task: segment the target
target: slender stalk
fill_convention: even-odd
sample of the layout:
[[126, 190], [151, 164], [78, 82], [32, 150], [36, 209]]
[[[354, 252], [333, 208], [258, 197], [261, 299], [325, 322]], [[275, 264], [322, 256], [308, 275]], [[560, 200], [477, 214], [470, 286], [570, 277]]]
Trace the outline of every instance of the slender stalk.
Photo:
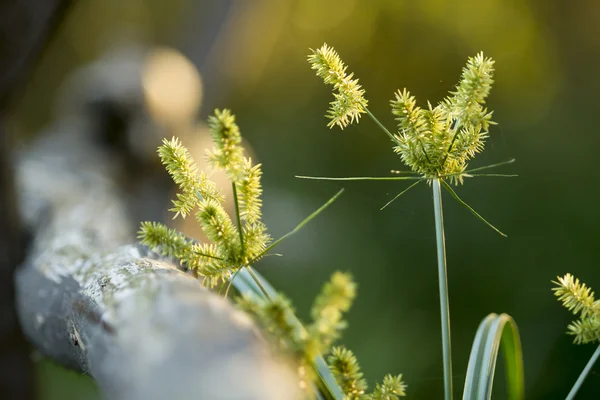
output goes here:
[[247, 263], [250, 265], [264, 256], [271, 250], [286, 239], [292, 235], [296, 233], [304, 226], [319, 214], [323, 211], [336, 200], [343, 193], [344, 189], [341, 189], [330, 199], [322, 206], [307, 217], [291, 231], [286, 234], [273, 242], [261, 253], [252, 260]]
[[421, 179], [417, 181], [404, 190], [398, 194], [392, 199], [385, 204], [385, 205], [380, 208], [380, 211], [384, 210], [384, 209], [401, 196], [407, 192], [415, 186], [424, 180], [424, 178], [421, 178]]
[[233, 195], [234, 201], [237, 224], [240, 239], [241, 249], [241, 253], [244, 258], [245, 255], [245, 249], [243, 233], [243, 227], [241, 222], [237, 192], [237, 188], [235, 182], [232, 182]]
[[368, 108], [365, 109], [366, 112], [371, 118], [390, 138], [395, 144], [398, 144], [398, 140], [381, 122], [372, 114]]
[[420, 180], [424, 178], [421, 176], [401, 176], [379, 177], [324, 177], [302, 176], [295, 176], [296, 178], [303, 179], [317, 180], [340, 181], [361, 181], [365, 180], [372, 181], [387, 181], [410, 180]]
[[271, 300], [272, 298], [269, 293], [263, 285], [261, 281], [255, 273], [252, 267], [248, 266], [246, 267], [250, 275], [254, 281], [258, 286], [264, 295], [267, 299]]
[[[373, 121], [386, 133], [395, 144], [399, 144], [399, 140], [377, 119], [370, 111], [368, 108], [365, 108], [366, 113], [370, 116]], [[428, 162], [431, 163], [426, 150], [422, 143], [421, 142], [421, 147], [424, 154]]]
[[502, 162], [494, 164], [476, 168], [464, 171], [464, 172], [469, 173], [483, 170], [497, 167], [505, 165], [514, 163], [517, 160], [513, 158], [514, 159], [512, 159]]
[[573, 400], [575, 397], [583, 382], [587, 376], [593, 366], [596, 362], [600, 355], [600, 345], [598, 347], [590, 359], [582, 372], [566, 398], [566, 400]]
[[442, 335], [443, 356], [444, 376], [445, 400], [452, 400], [452, 372], [451, 349], [450, 317], [449, 306], [445, 241], [443, 223], [443, 213], [440, 180], [439, 178], [435, 178], [432, 183], [433, 193], [435, 222], [438, 268], [441, 319]]
[[452, 139], [450, 144], [447, 150], [444, 158], [442, 162], [440, 170], [441, 169], [443, 169], [451, 150], [460, 131], [459, 129], [460, 125], [460, 119], [456, 119], [458, 120], [455, 120], [454, 130], [455, 132]]

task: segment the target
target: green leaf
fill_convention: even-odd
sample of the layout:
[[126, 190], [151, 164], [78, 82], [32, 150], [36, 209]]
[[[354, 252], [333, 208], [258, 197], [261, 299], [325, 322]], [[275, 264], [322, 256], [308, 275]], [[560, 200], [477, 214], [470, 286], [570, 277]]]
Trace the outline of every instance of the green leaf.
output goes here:
[[393, 202], [405, 193], [407, 192], [422, 181], [424, 179], [420, 179], [422, 180], [417, 181], [404, 190], [398, 194], [392, 199], [385, 204], [385, 205], [380, 208], [380, 211], [384, 210], [387, 207]]
[[304, 179], [317, 180], [340, 181], [356, 181], [365, 180], [378, 181], [382, 181], [411, 180], [420, 180], [424, 178], [421, 176], [403, 176], [397, 177], [399, 176], [389, 177], [322, 177], [300, 176], [294, 176], [297, 178]]
[[502, 232], [484, 218], [470, 206], [459, 197], [456, 193], [444, 180], [440, 179], [440, 182], [445, 189], [449, 192], [456, 201], [468, 210], [479, 219], [498, 233], [506, 238], [508, 236]]
[[494, 164], [476, 168], [469, 170], [464, 171], [465, 173], [469, 173], [497, 167], [509, 164], [516, 162], [516, 158], [515, 160], [514, 158], [509, 160], [502, 162]]
[[473, 344], [469, 360], [463, 396], [463, 400], [482, 400], [491, 399], [492, 393], [494, 376], [500, 345], [502, 345], [506, 371], [507, 396], [508, 400], [522, 400], [524, 396], [524, 376], [521, 344], [517, 326], [513, 318], [506, 314], [499, 314], [491, 313], [479, 325]]
[[301, 229], [308, 223], [322, 212], [340, 197], [344, 190], [345, 189], [341, 189], [331, 198], [328, 201], [298, 224], [294, 229], [283, 236], [276, 240], [272, 243], [260, 254], [253, 259], [247, 264], [253, 264], [257, 260], [261, 258], [267, 254], [271, 250], [286, 239], [296, 233]]

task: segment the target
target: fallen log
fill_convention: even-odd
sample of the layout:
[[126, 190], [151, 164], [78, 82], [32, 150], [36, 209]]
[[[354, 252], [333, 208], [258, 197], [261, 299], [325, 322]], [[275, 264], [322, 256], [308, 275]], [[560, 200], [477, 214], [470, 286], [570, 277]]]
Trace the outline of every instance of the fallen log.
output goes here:
[[19, 319], [28, 338], [41, 352], [64, 365], [89, 374], [96, 380], [103, 395], [110, 399], [298, 399], [297, 379], [288, 364], [274, 356], [248, 317], [218, 295], [203, 288], [194, 277], [180, 270], [175, 263], [160, 257], [135, 243], [134, 233], [137, 223], [130, 216], [124, 191], [117, 184], [119, 173], [118, 164], [86, 135], [80, 121], [69, 120], [56, 126], [55, 133], [45, 135], [22, 156], [17, 168], [17, 182], [23, 218], [33, 236], [26, 260], [17, 275], [17, 300]]

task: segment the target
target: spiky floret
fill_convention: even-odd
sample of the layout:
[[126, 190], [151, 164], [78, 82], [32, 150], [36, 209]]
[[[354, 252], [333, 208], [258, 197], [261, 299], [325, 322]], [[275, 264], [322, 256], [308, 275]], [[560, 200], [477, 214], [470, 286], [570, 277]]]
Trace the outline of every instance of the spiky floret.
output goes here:
[[580, 314], [581, 317], [585, 317], [596, 314], [600, 312], [600, 302], [595, 299], [592, 290], [572, 275], [568, 273], [562, 277], [558, 277], [558, 282], [553, 282], [558, 286], [553, 289], [555, 295], [564, 306], [575, 314]]
[[558, 282], [554, 282], [557, 286], [553, 290], [556, 297], [562, 302], [563, 306], [575, 314], [579, 316], [579, 320], [575, 321], [568, 326], [568, 333], [575, 336], [574, 342], [578, 344], [596, 341], [600, 341], [600, 301], [595, 299], [592, 290], [572, 275], [567, 273], [564, 277], [558, 277]]
[[214, 183], [208, 179], [204, 173], [199, 173], [196, 165], [192, 157], [186, 147], [182, 145], [178, 138], [173, 137], [171, 140], [163, 139], [163, 144], [158, 149], [158, 153], [161, 160], [167, 171], [171, 176], [175, 184], [179, 187], [180, 191], [177, 195], [177, 200], [173, 200], [174, 207], [169, 210], [175, 213], [174, 219], [179, 215], [185, 218], [199, 203], [202, 199], [213, 199], [219, 201], [223, 200], [219, 192], [218, 192]]
[[575, 336], [574, 343], [579, 344], [584, 344], [592, 342], [600, 342], [600, 316], [595, 315], [588, 317], [583, 317], [571, 323], [568, 327], [568, 334]]
[[257, 257], [264, 253], [268, 244], [271, 242], [271, 238], [267, 231], [266, 227], [262, 222], [258, 221], [257, 222], [244, 224], [243, 233], [245, 246], [244, 257], [244, 263], [252, 261], [258, 261]]
[[308, 56], [308, 61], [311, 65], [312, 69], [316, 70], [316, 74], [323, 79], [325, 83], [333, 86], [335, 91], [334, 96], [335, 100], [330, 105], [327, 116], [331, 121], [327, 124], [331, 128], [336, 125], [342, 129], [354, 122], [357, 122], [362, 114], [366, 112], [368, 102], [364, 97], [365, 92], [362, 88], [357, 79], [353, 79], [353, 73], [346, 74], [346, 67], [337, 53], [334, 49], [325, 43], [322, 47], [316, 50], [311, 50], [312, 53]]
[[356, 285], [349, 274], [340, 272], [335, 272], [316, 298], [311, 311], [313, 322], [308, 328], [310, 337], [313, 338], [312, 348], [308, 350], [311, 355], [326, 352], [330, 347], [340, 336], [341, 331], [347, 326], [346, 322], [342, 319], [343, 313], [349, 311], [356, 294]]
[[207, 237], [216, 244], [221, 257], [233, 265], [239, 263], [242, 257], [241, 250], [241, 245], [238, 231], [231, 219], [224, 209], [221, 203], [211, 200], [200, 203], [199, 210], [196, 214], [196, 217]]
[[244, 294], [236, 299], [239, 306], [245, 311], [256, 317], [265, 330], [276, 340], [276, 344], [283, 350], [290, 352], [295, 355], [299, 354], [299, 349], [301, 348], [305, 333], [294, 317], [294, 311], [289, 300], [283, 295], [279, 293], [270, 299], [260, 299], [251, 294]]
[[345, 395], [347, 400], [359, 400], [363, 398], [368, 387], [362, 373], [358, 362], [352, 351], [343, 347], [339, 346], [333, 348], [331, 353], [327, 359], [329, 367]]
[[244, 177], [243, 171], [244, 165], [243, 149], [241, 145], [242, 140], [239, 128], [235, 121], [235, 117], [228, 109], [220, 110], [216, 109], [213, 116], [209, 116], [208, 124], [215, 148], [207, 153], [208, 158], [212, 165], [216, 168], [225, 170], [229, 177], [233, 182], [237, 182]]
[[262, 193], [262, 188], [260, 180], [262, 175], [261, 164], [253, 165], [251, 158], [245, 158], [243, 165], [243, 178], [238, 184], [239, 191], [238, 196], [240, 215], [241, 219], [249, 223], [254, 223], [260, 220], [262, 203], [261, 197]]
[[366, 398], [369, 400], [396, 400], [405, 395], [406, 386], [402, 380], [402, 375], [393, 376], [388, 374], [384, 378], [383, 383], [377, 383], [375, 391]]
[[163, 224], [155, 222], [150, 222], [146, 221], [141, 223], [140, 229], [138, 233], [138, 237], [143, 244], [153, 249], [161, 254], [181, 260], [189, 260], [193, 258], [193, 242], [184, 235], [178, 232], [174, 229], [170, 229]]
[[[270, 298], [258, 298], [252, 294], [245, 294], [236, 300], [240, 307], [254, 316], [257, 320], [273, 337], [279, 348], [287, 352], [298, 360], [300, 375], [304, 381], [310, 380], [314, 373], [310, 366], [317, 355], [329, 353], [331, 344], [339, 337], [340, 331], [347, 325], [342, 319], [342, 312], [348, 312], [356, 293], [356, 284], [348, 273], [335, 272], [315, 300], [311, 313], [313, 321], [306, 330], [294, 316], [291, 304], [283, 295], [279, 294]], [[334, 347], [328, 359], [328, 365], [340, 387], [348, 400], [392, 400], [404, 395], [405, 386], [400, 375], [396, 377], [386, 376], [382, 384], [378, 384], [373, 394], [365, 394], [367, 385], [355, 356], [351, 351], [342, 347]]]
[[400, 154], [402, 159], [412, 170], [429, 178], [447, 176], [455, 183], [462, 183], [463, 175], [469, 160], [484, 149], [484, 141], [487, 136], [492, 114], [483, 106], [493, 84], [494, 61], [480, 53], [469, 59], [458, 84], [453, 92], [434, 108], [428, 102], [428, 108], [424, 109], [416, 105], [416, 99], [405, 89], [395, 94], [395, 99], [391, 101], [392, 113], [397, 116], [399, 132], [395, 136], [398, 142], [395, 151]]
[[233, 223], [223, 206], [224, 199], [217, 190], [215, 185], [204, 173], [199, 171], [189, 152], [178, 139], [164, 140], [158, 151], [160, 158], [179, 189], [172, 213], [185, 217], [195, 211], [195, 216], [211, 243], [199, 244], [177, 232], [157, 223], [143, 223], [139, 232], [139, 239], [146, 245], [178, 259], [188, 268], [198, 273], [205, 285], [212, 287], [229, 278], [248, 263], [261, 257], [271, 240], [264, 224], [260, 221], [261, 213], [261, 172], [260, 165], [253, 165], [251, 159], [244, 158], [240, 132], [234, 117], [229, 110], [216, 110], [214, 116], [210, 117], [209, 123], [215, 147], [207, 154], [213, 166], [226, 171], [235, 189], [235, 201], [239, 206], [239, 226]]

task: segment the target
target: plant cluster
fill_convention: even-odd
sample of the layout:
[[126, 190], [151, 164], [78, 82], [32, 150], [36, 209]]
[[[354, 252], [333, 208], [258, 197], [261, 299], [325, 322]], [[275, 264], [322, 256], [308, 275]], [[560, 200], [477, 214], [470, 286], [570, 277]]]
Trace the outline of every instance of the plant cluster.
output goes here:
[[[297, 360], [301, 386], [309, 395], [339, 400], [396, 400], [406, 395], [406, 386], [401, 376], [386, 375], [371, 393], [354, 354], [344, 347], [332, 347], [346, 327], [344, 313], [348, 312], [356, 295], [356, 285], [349, 274], [336, 272], [323, 287], [312, 306], [310, 324], [304, 325], [297, 319], [289, 299], [273, 290], [252, 266], [283, 240], [296, 232], [333, 202], [341, 191], [282, 238], [272, 241], [261, 218], [261, 168], [244, 155], [239, 128], [229, 110], [217, 111], [207, 121], [215, 148], [205, 154], [213, 168], [225, 171], [232, 185], [235, 208], [235, 220], [228, 215], [223, 206], [224, 198], [206, 173], [198, 170], [188, 151], [178, 139], [165, 140], [158, 150], [160, 158], [179, 189], [171, 210], [176, 217], [194, 215], [210, 242], [200, 243], [160, 223], [143, 222], [138, 235], [142, 243], [161, 253], [179, 260], [183, 268], [195, 272], [207, 288], [228, 285], [225, 296], [232, 285], [239, 291], [236, 300], [239, 307], [253, 316], [280, 351]], [[391, 110], [399, 125], [393, 134], [369, 110], [364, 90], [333, 48], [325, 44], [308, 56], [308, 62], [325, 83], [332, 86], [334, 98], [326, 115], [330, 120], [327, 126], [344, 128], [359, 121], [362, 114], [368, 114], [393, 142], [393, 149], [411, 171], [392, 171], [403, 176], [330, 178], [298, 176], [302, 178], [330, 180], [411, 180], [415, 181], [386, 204], [384, 208], [420, 182], [428, 182], [433, 190], [440, 296], [445, 398], [451, 400], [453, 396], [450, 339], [450, 319], [441, 188], [446, 189], [451, 196], [483, 222], [505, 236], [461, 199], [450, 186], [464, 183], [465, 178], [476, 176], [516, 176], [503, 174], [482, 174], [474, 172], [510, 163], [515, 160], [467, 170], [468, 164], [484, 147], [493, 115], [484, 105], [493, 83], [494, 61], [481, 53], [469, 59], [454, 90], [434, 107], [429, 101], [426, 107], [419, 106], [408, 90], [398, 90], [391, 102]], [[514, 320], [507, 314], [489, 314], [481, 323], [475, 336], [467, 370], [463, 398], [468, 400], [491, 399], [496, 362], [500, 346], [504, 349], [508, 398], [521, 400], [524, 396], [523, 362], [519, 334]], [[579, 317], [569, 327], [569, 334], [575, 336], [575, 343], [600, 342], [600, 300], [595, 300], [592, 290], [570, 274], [558, 278], [554, 292], [563, 305]], [[566, 399], [572, 399], [600, 354], [599, 346]], [[323, 369], [321, 355], [327, 355], [327, 367]]]
[[180, 260], [186, 267], [201, 276], [205, 285], [211, 287], [226, 281], [241, 268], [254, 262], [264, 256], [271, 240], [261, 219], [261, 164], [253, 165], [252, 160], [244, 156], [239, 129], [232, 114], [227, 110], [216, 110], [215, 114], [209, 118], [209, 126], [215, 148], [207, 152], [207, 158], [213, 167], [224, 170], [231, 181], [235, 198], [237, 222], [236, 226], [223, 207], [224, 199], [213, 183], [204, 172], [200, 172], [190, 154], [177, 138], [165, 139], [157, 151], [166, 169], [180, 190], [171, 210], [175, 215], [184, 218], [193, 212], [203, 231], [211, 243], [198, 243], [171, 229], [160, 223], [144, 222], [141, 227], [139, 237], [142, 243], [158, 250], [162, 253]]
[[[425, 108], [418, 106], [415, 97], [406, 89], [397, 91], [391, 103], [392, 112], [398, 122], [398, 131], [393, 134], [386, 130], [395, 145], [394, 150], [412, 171], [428, 179], [447, 177], [454, 183], [462, 183], [468, 161], [483, 150], [489, 126], [495, 123], [491, 120], [492, 114], [484, 105], [493, 83], [494, 61], [480, 53], [477, 56], [470, 58], [463, 70], [460, 82], [452, 93], [434, 107], [428, 102]], [[331, 120], [328, 126], [338, 125], [342, 129], [354, 122], [358, 122], [359, 116], [363, 113], [369, 113], [367, 107], [368, 103], [364, 96], [365, 92], [351, 74], [346, 72], [347, 67], [333, 48], [325, 44], [320, 48], [312, 51], [308, 58], [311, 67], [324, 82], [333, 86], [335, 90], [333, 102], [326, 116]]]
[[[489, 127], [494, 124], [491, 113], [484, 105], [493, 83], [494, 61], [481, 53], [469, 59], [462, 72], [461, 78], [454, 90], [434, 107], [428, 101], [426, 107], [421, 107], [407, 89], [397, 91], [391, 103], [391, 111], [398, 123], [397, 131], [393, 134], [369, 110], [364, 91], [333, 48], [326, 44], [308, 54], [308, 62], [325, 84], [333, 85], [335, 99], [326, 115], [330, 120], [329, 127], [338, 126], [342, 129], [359, 120], [360, 114], [367, 114], [386, 133], [393, 143], [393, 149], [411, 171], [391, 171], [405, 176], [363, 177], [351, 177], [341, 178], [298, 176], [299, 178], [325, 180], [412, 180], [416, 181], [384, 205], [383, 209], [422, 181], [428, 182], [432, 186], [433, 192], [439, 279], [445, 398], [449, 400], [453, 398], [450, 317], [441, 188], [446, 189], [451, 196], [474, 215], [501, 235], [506, 236], [459, 197], [450, 184], [461, 185], [466, 177], [481, 176], [515, 176], [503, 174], [473, 174], [481, 170], [509, 163], [513, 161], [467, 170], [468, 162], [483, 150]], [[521, 398], [523, 393], [522, 376], [522, 357], [516, 325], [510, 316], [490, 314], [480, 326], [474, 344], [465, 385], [464, 398], [486, 398], [491, 395], [491, 381], [486, 365], [477, 362], [491, 353], [495, 364], [500, 337], [505, 336], [513, 351], [510, 368], [515, 371], [509, 382], [509, 390], [515, 398]], [[489, 337], [487, 343], [480, 338]]]
[[[228, 285], [225, 295], [241, 270], [247, 269], [262, 292], [260, 296], [250, 291], [242, 292], [236, 299], [239, 307], [254, 316], [280, 350], [293, 356], [298, 362], [302, 385], [309, 394], [315, 385], [324, 393], [331, 389], [322, 381], [324, 372], [314, 365], [322, 354], [329, 353], [334, 342], [338, 340], [346, 325], [343, 314], [349, 310], [356, 294], [356, 285], [349, 274], [335, 272], [315, 300], [311, 313], [312, 323], [305, 327], [297, 319], [290, 301], [281, 293], [269, 293], [259, 275], [254, 272], [251, 266], [282, 241], [297, 231], [322, 211], [340, 195], [341, 191], [282, 238], [272, 241], [261, 218], [261, 164], [253, 164], [251, 159], [245, 157], [239, 128], [229, 110], [216, 110], [213, 116], [209, 117], [208, 124], [215, 147], [205, 154], [212, 168], [225, 171], [232, 185], [235, 208], [235, 222], [226, 212], [224, 206], [225, 199], [206, 173], [199, 170], [186, 147], [176, 138], [164, 140], [158, 151], [161, 161], [179, 189], [171, 209], [175, 218], [193, 214], [210, 242], [200, 243], [161, 223], [142, 222], [139, 232], [139, 240], [153, 250], [178, 260], [184, 269], [195, 272], [207, 288]], [[381, 400], [393, 400], [405, 395], [405, 386], [400, 375], [394, 377], [388, 376], [369, 394], [356, 360], [348, 350], [333, 349], [329, 358], [332, 371], [327, 373], [338, 382], [348, 399]], [[360, 386], [347, 385], [354, 380], [360, 380]]]

